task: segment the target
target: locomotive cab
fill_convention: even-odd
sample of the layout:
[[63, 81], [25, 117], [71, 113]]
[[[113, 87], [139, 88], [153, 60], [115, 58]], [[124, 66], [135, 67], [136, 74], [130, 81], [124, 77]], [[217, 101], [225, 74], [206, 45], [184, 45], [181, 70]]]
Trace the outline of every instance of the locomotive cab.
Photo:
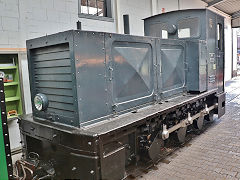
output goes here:
[[159, 37], [163, 39], [178, 39], [186, 41], [186, 48], [187, 88], [188, 92], [204, 92], [213, 89], [218, 89], [219, 103], [221, 106], [218, 110], [219, 117], [225, 113], [225, 101], [222, 100], [225, 98], [224, 87], [224, 18], [221, 16], [207, 9], [189, 10], [175, 11], [161, 14], [144, 19], [145, 35]]
[[223, 38], [224, 30], [224, 18], [221, 16], [210, 11], [206, 9], [201, 9], [197, 10], [188, 10], [176, 11], [162, 14], [144, 19], [145, 35], [150, 36], [154, 36], [159, 37], [163, 39], [180, 39], [186, 41], [186, 57], [188, 72], [188, 83], [187, 87], [189, 91], [196, 91], [203, 92], [211, 89], [218, 88], [218, 92], [220, 93], [224, 91], [224, 87], [222, 82], [224, 81], [223, 69], [224, 65], [224, 36]]

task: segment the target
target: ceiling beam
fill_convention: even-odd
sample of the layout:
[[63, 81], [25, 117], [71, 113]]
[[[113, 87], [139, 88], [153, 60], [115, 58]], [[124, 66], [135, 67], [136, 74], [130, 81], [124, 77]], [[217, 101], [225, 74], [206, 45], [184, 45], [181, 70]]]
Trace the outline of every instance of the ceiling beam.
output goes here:
[[240, 26], [240, 17], [238, 18], [232, 19], [232, 28], [239, 28]]
[[240, 11], [236, 11], [238, 12], [234, 12], [232, 15], [232, 19], [234, 19], [240, 17]]
[[214, 0], [208, 3], [208, 7], [214, 6], [227, 0]]

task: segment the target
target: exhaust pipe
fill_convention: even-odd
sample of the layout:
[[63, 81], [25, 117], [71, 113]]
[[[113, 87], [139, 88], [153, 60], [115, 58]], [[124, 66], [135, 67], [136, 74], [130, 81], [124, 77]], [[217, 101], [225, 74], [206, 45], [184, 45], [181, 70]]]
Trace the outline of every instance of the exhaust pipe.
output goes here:
[[81, 22], [79, 21], [77, 21], [76, 25], [77, 23], [77, 30], [81, 30], [82, 29]]
[[130, 34], [129, 20], [129, 15], [127, 14], [125, 15], [123, 15], [124, 31], [124, 34]]

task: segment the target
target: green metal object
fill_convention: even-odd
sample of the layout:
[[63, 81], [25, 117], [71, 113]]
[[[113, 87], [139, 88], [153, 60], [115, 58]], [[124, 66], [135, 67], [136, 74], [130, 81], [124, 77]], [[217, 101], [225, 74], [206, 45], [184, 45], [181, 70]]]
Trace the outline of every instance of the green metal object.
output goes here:
[[[0, 71], [5, 73], [6, 77], [9, 77], [6, 75], [9, 75], [13, 78], [5, 78], [4, 86], [6, 101], [6, 106], [7, 116], [8, 120], [12, 119], [16, 119], [18, 116], [22, 114], [22, 107], [21, 92], [19, 76], [19, 66], [18, 55], [16, 54], [1, 54], [0, 57]], [[14, 113], [9, 113], [11, 112], [16, 112]]]
[[12, 178], [13, 176], [12, 162], [11, 155], [10, 145], [8, 128], [7, 121], [7, 114], [6, 109], [4, 87], [4, 83], [2, 78], [0, 78], [0, 180], [7, 180]]
[[[1, 151], [0, 156], [0, 179], [3, 180], [8, 179], [8, 172], [7, 165], [6, 156], [5, 149], [4, 136], [2, 124], [2, 119], [0, 115], [0, 123], [1, 121], [0, 126], [0, 153]], [[1, 109], [0, 112], [1, 114]]]

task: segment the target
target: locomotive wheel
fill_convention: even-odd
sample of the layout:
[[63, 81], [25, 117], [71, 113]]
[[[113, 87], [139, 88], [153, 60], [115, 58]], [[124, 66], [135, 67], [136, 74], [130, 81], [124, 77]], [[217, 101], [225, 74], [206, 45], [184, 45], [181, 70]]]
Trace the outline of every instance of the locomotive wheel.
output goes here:
[[200, 116], [198, 119], [193, 122], [194, 127], [197, 129], [201, 130], [203, 126], [204, 118], [204, 116]]
[[186, 133], [187, 129], [187, 127], [184, 127], [180, 128], [177, 132], [177, 137], [179, 142], [181, 143], [185, 142]]
[[213, 116], [214, 116], [214, 112], [212, 111], [210, 111], [208, 115], [205, 116], [205, 120], [210, 121], [210, 122], [214, 121]]

